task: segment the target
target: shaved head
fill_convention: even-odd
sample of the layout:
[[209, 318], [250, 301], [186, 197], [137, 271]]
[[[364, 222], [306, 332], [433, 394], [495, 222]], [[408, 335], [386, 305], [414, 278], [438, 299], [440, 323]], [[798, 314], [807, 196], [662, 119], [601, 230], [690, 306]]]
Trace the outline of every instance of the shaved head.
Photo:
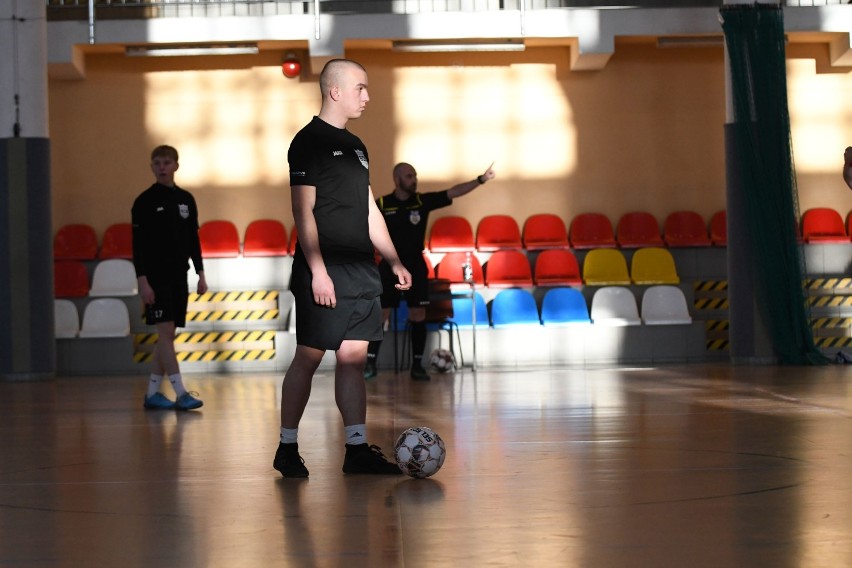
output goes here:
[[322, 96], [327, 97], [331, 89], [335, 86], [340, 86], [344, 71], [350, 68], [357, 68], [366, 73], [366, 69], [360, 64], [354, 61], [346, 59], [332, 59], [326, 63], [321, 72], [319, 81]]

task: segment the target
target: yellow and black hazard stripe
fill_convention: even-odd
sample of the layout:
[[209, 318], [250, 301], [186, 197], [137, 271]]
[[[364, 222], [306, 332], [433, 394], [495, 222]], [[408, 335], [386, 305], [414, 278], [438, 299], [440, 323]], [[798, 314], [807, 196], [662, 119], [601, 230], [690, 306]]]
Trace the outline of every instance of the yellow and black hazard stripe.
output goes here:
[[[186, 351], [177, 353], [177, 358], [179, 362], [221, 362], [268, 361], [274, 359], [276, 352], [274, 349], [233, 350], [216, 351], [212, 350], [202, 351]], [[134, 361], [138, 363], [146, 363], [151, 361], [153, 356], [153, 352], [137, 352], [134, 356]]]
[[280, 313], [278, 309], [269, 309], [267, 310], [216, 310], [188, 311], [186, 317], [186, 321], [201, 322], [226, 321], [268, 321], [277, 319]]
[[819, 338], [814, 338], [814, 342], [817, 347], [823, 349], [848, 347], [852, 345], [852, 338], [848, 337], [821, 337]]
[[707, 310], [727, 310], [729, 306], [728, 298], [694, 298], [694, 305], [695, 309], [700, 311]]
[[727, 331], [730, 325], [729, 320], [705, 320], [705, 327], [706, 331], [710, 332], [714, 332]]
[[713, 340], [706, 340], [706, 350], [711, 351], [720, 351], [729, 350], [729, 339], [715, 339]]
[[[220, 343], [274, 341], [276, 332], [269, 330], [256, 330], [254, 331], [232, 331], [210, 332], [203, 331], [199, 332], [183, 332], [176, 335], [175, 340], [176, 344]], [[137, 345], [152, 345], [156, 344], [158, 337], [158, 333], [140, 333], [135, 336]]]
[[226, 302], [247, 302], [270, 301], [277, 300], [279, 296], [279, 291], [218, 291], [216, 292], [207, 292], [203, 294], [192, 293], [189, 297], [189, 302], [219, 303]]
[[852, 326], [852, 318], [846, 317], [825, 317], [821, 318], [816, 318], [811, 320], [812, 328], [816, 330], [825, 329], [846, 329]]
[[852, 294], [852, 278], [848, 277], [829, 277], [827, 278], [814, 278], [805, 280], [805, 288], [809, 291], [847, 291]]
[[695, 292], [727, 292], [728, 286], [728, 280], [707, 280], [705, 281], [695, 281], [693, 284], [693, 288]]
[[852, 296], [812, 296], [806, 298], [806, 306], [814, 308], [837, 307], [848, 307], [852, 306]]

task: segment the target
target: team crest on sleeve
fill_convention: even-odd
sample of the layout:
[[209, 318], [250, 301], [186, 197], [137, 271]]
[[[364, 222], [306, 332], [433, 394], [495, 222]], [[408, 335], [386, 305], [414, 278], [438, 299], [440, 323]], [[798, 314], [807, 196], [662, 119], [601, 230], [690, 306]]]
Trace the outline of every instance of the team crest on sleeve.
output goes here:
[[182, 219], [188, 219], [189, 215], [189, 208], [187, 204], [180, 204], [178, 205], [179, 209], [179, 213]]
[[366, 158], [365, 154], [362, 150], [356, 149], [355, 148], [355, 152], [358, 158], [361, 163], [365, 168], [365, 169], [369, 169], [368, 162]]
[[421, 220], [421, 216], [419, 211], [415, 210], [414, 210], [410, 212], [409, 216], [409, 220], [412, 225], [418, 225]]

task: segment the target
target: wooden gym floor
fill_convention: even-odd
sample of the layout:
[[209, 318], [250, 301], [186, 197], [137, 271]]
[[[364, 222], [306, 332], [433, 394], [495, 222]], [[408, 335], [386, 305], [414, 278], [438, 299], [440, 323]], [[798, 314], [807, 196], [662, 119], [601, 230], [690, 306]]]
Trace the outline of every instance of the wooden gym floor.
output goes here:
[[342, 430], [328, 371], [319, 375], [300, 432], [300, 447], [311, 473], [308, 480], [286, 480], [270, 467], [278, 438], [279, 376], [189, 376], [186, 381], [206, 402], [200, 412], [144, 411], [141, 404], [146, 377], [64, 377], [45, 383], [0, 383], [0, 566], [121, 567], [430, 567], [434, 566], [615, 567], [835, 567], [852, 565], [852, 401], [849, 370], [843, 367], [736, 367], [722, 364], [636, 368], [486, 370], [436, 376], [427, 384], [385, 372], [369, 383], [369, 439], [390, 453], [393, 440], [406, 426], [429, 425], [443, 437], [449, 450], [445, 467], [431, 480], [342, 475]]

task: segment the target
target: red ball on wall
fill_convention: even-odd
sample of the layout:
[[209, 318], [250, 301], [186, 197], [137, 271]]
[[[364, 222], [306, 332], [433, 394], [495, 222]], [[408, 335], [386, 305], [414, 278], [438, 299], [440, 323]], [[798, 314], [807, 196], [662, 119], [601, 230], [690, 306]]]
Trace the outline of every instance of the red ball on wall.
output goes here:
[[295, 78], [299, 76], [301, 72], [301, 65], [300, 61], [293, 59], [288, 59], [282, 63], [282, 72], [285, 77], [291, 78]]

